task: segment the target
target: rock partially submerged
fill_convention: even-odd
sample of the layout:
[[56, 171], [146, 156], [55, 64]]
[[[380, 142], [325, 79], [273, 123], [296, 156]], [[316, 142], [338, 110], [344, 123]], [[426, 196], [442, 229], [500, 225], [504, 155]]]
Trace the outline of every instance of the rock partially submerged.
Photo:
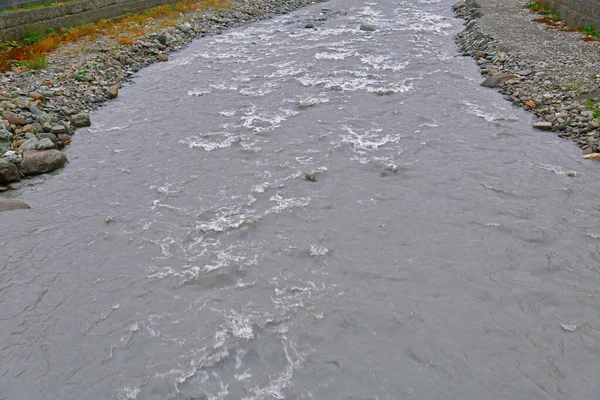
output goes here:
[[4, 185], [20, 181], [20, 172], [18, 167], [7, 159], [3, 158], [4, 159], [0, 159], [0, 185]]
[[0, 196], [0, 212], [21, 209], [31, 209], [29, 208], [31, 207], [21, 200], [9, 199]]

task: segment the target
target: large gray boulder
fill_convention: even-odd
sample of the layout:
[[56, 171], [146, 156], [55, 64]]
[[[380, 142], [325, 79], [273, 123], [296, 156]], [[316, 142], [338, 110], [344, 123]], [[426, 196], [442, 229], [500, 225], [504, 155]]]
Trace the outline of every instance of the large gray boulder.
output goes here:
[[36, 175], [50, 172], [63, 167], [67, 161], [67, 158], [65, 154], [57, 150], [46, 150], [42, 151], [29, 151], [23, 154], [23, 160], [20, 165], [21, 171], [26, 175]]
[[13, 199], [7, 199], [1, 196], [0, 197], [0, 212], [13, 210], [20, 209], [28, 209], [31, 207], [22, 201]]
[[19, 168], [14, 164], [5, 158], [0, 158], [0, 185], [3, 185], [11, 183], [20, 181], [20, 175]]
[[490, 88], [494, 88], [502, 86], [505, 82], [516, 77], [514, 74], [504, 73], [496, 73], [496, 74], [488, 76], [480, 85], [486, 87]]

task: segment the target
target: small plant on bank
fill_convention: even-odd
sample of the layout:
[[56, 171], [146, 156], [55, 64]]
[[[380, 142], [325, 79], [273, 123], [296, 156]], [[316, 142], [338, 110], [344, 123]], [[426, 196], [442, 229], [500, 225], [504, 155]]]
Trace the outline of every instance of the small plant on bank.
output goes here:
[[594, 25], [590, 24], [585, 28], [581, 31], [585, 34], [596, 38], [600, 38], [600, 34], [596, 29]]
[[536, 2], [531, 2], [527, 4], [526, 7], [534, 11], [536, 11], [540, 10], [540, 5]]
[[599, 117], [600, 119], [600, 106], [590, 99], [588, 99], [585, 104], [586, 108], [590, 111], [593, 111], [593, 117], [598, 119]]

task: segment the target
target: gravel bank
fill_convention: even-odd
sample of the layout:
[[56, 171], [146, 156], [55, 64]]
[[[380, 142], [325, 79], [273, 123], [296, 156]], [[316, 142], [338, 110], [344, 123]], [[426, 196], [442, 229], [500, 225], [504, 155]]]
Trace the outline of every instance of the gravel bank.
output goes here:
[[119, 86], [138, 70], [155, 62], [167, 61], [169, 53], [181, 49], [194, 39], [205, 36], [219, 34], [227, 28], [287, 13], [304, 6], [320, 2], [311, 0], [232, 0], [230, 8], [222, 10], [203, 10], [191, 15], [183, 16], [177, 25], [139, 38], [131, 46], [119, 46], [112, 37], [102, 37], [93, 43], [84, 44], [76, 43], [67, 45], [48, 55], [48, 67], [41, 71], [28, 71], [23, 68], [17, 68], [0, 76], [0, 187], [0, 191], [24, 187], [22, 178], [49, 172], [65, 165], [66, 158], [61, 150], [70, 143], [76, 128], [90, 125], [89, 111], [98, 107], [108, 100], [117, 97]]
[[461, 52], [475, 58], [482, 74], [487, 76], [484, 86], [497, 88], [507, 100], [534, 113], [535, 117], [534, 127], [543, 130], [550, 130], [577, 143], [585, 154], [600, 152], [600, 120], [593, 115], [600, 100], [600, 41], [582, 41], [583, 34], [550, 27], [544, 24], [533, 21], [538, 15], [525, 8], [526, 2], [522, 0], [464, 0], [454, 6], [455, 13], [466, 21], [466, 29], [457, 36], [456, 41]]

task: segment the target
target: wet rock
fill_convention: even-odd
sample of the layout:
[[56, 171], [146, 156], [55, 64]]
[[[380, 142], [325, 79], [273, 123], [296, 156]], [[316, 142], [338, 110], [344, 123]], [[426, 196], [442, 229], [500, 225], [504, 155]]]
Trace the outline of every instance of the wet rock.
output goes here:
[[[75, 115], [74, 115], [71, 120], [74, 127], [87, 127], [91, 125], [90, 117], [89, 114], [85, 113], [80, 113]], [[58, 132], [59, 133], [65, 133], [63, 132]], [[56, 132], [52, 132], [52, 133], [56, 133]]]
[[480, 85], [484, 87], [492, 88], [496, 88], [501, 86], [507, 81], [514, 78], [515, 76], [514, 74], [506, 73], [496, 73], [498, 74], [491, 75], [486, 78]]
[[5, 198], [0, 196], [0, 212], [21, 209], [30, 209], [30, 206], [28, 205], [24, 202], [20, 200], [10, 199]]
[[67, 161], [66, 155], [58, 150], [46, 150], [44, 151], [29, 151], [24, 153], [23, 160], [19, 167], [24, 174], [28, 176], [41, 174], [50, 172], [63, 167]]
[[167, 54], [159, 54], [156, 56], [156, 60], [160, 62], [168, 61], [169, 58]]
[[305, 25], [305, 28], [310, 29], [315, 27], [315, 25], [311, 23], [309, 23]]
[[359, 28], [360, 30], [365, 31], [371, 32], [377, 30], [377, 28], [375, 25], [367, 24], [361, 24]]
[[118, 86], [111, 86], [106, 90], [107, 94], [110, 99], [114, 99], [118, 97], [119, 90]]
[[26, 119], [10, 111], [5, 111], [3, 115], [4, 119], [5, 119], [11, 124], [17, 125], [21, 126], [26, 124]]
[[20, 182], [15, 182], [8, 184], [7, 188], [10, 190], [16, 190], [21, 189], [22, 186]]
[[548, 131], [552, 129], [552, 125], [553, 126], [551, 122], [543, 121], [538, 121], [533, 124], [533, 128], [540, 130]]
[[14, 164], [5, 158], [0, 158], [0, 184], [5, 185], [14, 182], [20, 181], [20, 175], [19, 168]]

